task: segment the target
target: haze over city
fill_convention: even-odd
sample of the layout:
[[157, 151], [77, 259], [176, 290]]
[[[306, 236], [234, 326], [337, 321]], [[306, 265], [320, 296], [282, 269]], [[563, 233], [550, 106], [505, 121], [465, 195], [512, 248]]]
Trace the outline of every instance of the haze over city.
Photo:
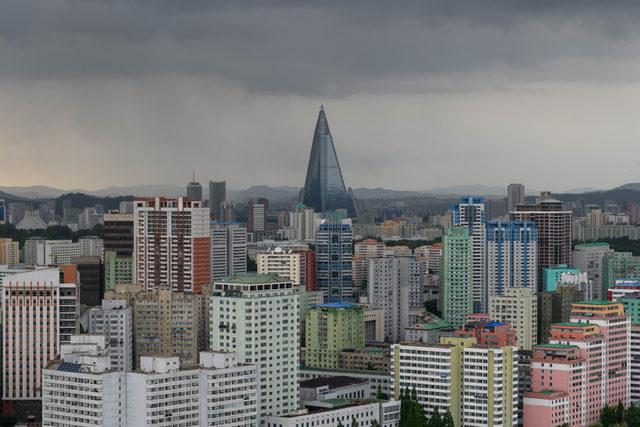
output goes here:
[[[260, 184], [302, 186], [317, 109], [324, 103], [348, 186], [417, 190], [463, 184], [505, 185], [510, 182], [525, 182], [528, 187], [561, 191], [578, 187], [609, 188], [637, 180], [639, 164], [629, 153], [637, 147], [640, 126], [635, 113], [640, 110], [638, 15], [640, 6], [632, 2], [425, 2], [411, 1], [389, 11], [384, 2], [247, 2], [234, 2], [96, 1], [9, 1], [0, 3], [0, 135], [3, 163], [0, 180], [5, 185], [44, 184], [67, 189], [82, 187], [92, 189], [114, 185], [181, 184], [195, 169], [201, 180], [224, 177], [236, 189]], [[58, 174], [60, 164], [73, 164], [73, 173]]]

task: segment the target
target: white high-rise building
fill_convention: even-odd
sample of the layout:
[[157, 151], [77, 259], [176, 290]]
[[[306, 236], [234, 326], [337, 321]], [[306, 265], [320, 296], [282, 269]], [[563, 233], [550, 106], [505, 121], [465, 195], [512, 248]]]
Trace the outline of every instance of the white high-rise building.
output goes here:
[[292, 232], [292, 239], [303, 241], [315, 241], [316, 237], [317, 224], [321, 216], [312, 208], [301, 207], [290, 213], [290, 225]]
[[605, 256], [614, 252], [607, 243], [593, 242], [595, 243], [587, 243], [576, 245], [572, 253], [572, 266], [587, 274], [588, 279], [592, 281], [594, 296], [595, 299], [606, 299], [606, 295], [602, 295], [603, 265], [603, 260]]
[[442, 416], [449, 410], [456, 426], [475, 426], [512, 427], [518, 425], [517, 409], [518, 393], [518, 365], [517, 348], [510, 346], [477, 346], [475, 338], [442, 337], [439, 346], [420, 343], [406, 343], [392, 345], [391, 370], [392, 392], [397, 399], [402, 389], [416, 390], [417, 399], [423, 407], [426, 414], [432, 414], [435, 408]]
[[241, 362], [258, 365], [258, 385], [259, 395], [258, 409], [260, 420], [264, 421], [267, 416], [288, 414], [298, 409], [299, 326], [298, 315], [298, 297], [291, 282], [273, 275], [244, 274], [230, 277], [220, 282], [215, 282], [210, 300], [210, 347], [212, 351], [231, 351], [239, 353]]
[[256, 258], [257, 270], [257, 274], [274, 274], [291, 281], [295, 287], [299, 287], [304, 278], [304, 271], [303, 266], [304, 260], [299, 252], [294, 252], [290, 250], [286, 252], [281, 247], [277, 247], [264, 253], [259, 253]]
[[483, 197], [472, 197], [466, 196], [460, 198], [459, 204], [454, 206], [452, 210], [453, 220], [453, 226], [462, 226], [468, 228], [472, 243], [472, 267], [473, 297], [473, 308], [474, 312], [485, 312], [487, 305], [487, 298], [485, 274], [485, 247], [486, 243], [485, 206]]
[[82, 237], [77, 243], [70, 240], [50, 240], [35, 238], [27, 239], [24, 246], [25, 264], [29, 266], [45, 266], [67, 264], [71, 263], [71, 258], [79, 256], [98, 256], [102, 257], [104, 252], [103, 240], [94, 236]]
[[87, 332], [90, 334], [102, 334], [107, 337], [109, 344], [109, 354], [111, 358], [111, 368], [114, 370], [129, 370], [133, 369], [133, 316], [131, 307], [129, 307], [126, 300], [104, 299], [101, 306], [93, 307], [88, 311], [88, 328]]
[[209, 216], [209, 209], [202, 207], [201, 202], [184, 198], [170, 199], [157, 197], [155, 198], [137, 198], [134, 202], [134, 258], [137, 282], [146, 290], [159, 288], [200, 293], [203, 285], [210, 283], [211, 271]]
[[[3, 358], [2, 381], [2, 392], [4, 403], [4, 415], [11, 416], [15, 414], [27, 415], [33, 409], [32, 415], [39, 419], [42, 371], [48, 363], [58, 357], [63, 331], [77, 333], [77, 325], [78, 303], [75, 284], [60, 284], [60, 271], [54, 268], [21, 272], [3, 277], [1, 306], [2, 320], [2, 352]], [[70, 338], [64, 334], [65, 340]]]
[[211, 243], [211, 276], [212, 280], [218, 280], [236, 274], [246, 273], [247, 269], [247, 233], [246, 228], [242, 227], [239, 223], [219, 223], [213, 222], [210, 227]]
[[237, 353], [201, 352], [199, 368], [181, 369], [178, 357], [141, 357], [140, 370], [125, 372], [111, 369], [109, 356], [99, 349], [95, 350], [86, 344], [71, 347], [63, 352], [63, 359], [51, 363], [43, 373], [43, 425], [54, 427], [97, 425], [112, 427], [135, 427], [149, 425], [164, 427], [183, 426], [209, 426], [258, 427], [257, 398], [257, 377], [256, 366], [239, 363]]
[[369, 272], [368, 286], [369, 303], [378, 308], [382, 309], [384, 313], [385, 337], [392, 342], [398, 342], [405, 338], [405, 330], [409, 325], [409, 313], [411, 308], [419, 308], [423, 306], [422, 296], [424, 284], [424, 263], [411, 257], [403, 256], [391, 256], [387, 257], [377, 257], [369, 258]]
[[497, 321], [511, 324], [517, 332], [517, 343], [520, 349], [527, 350], [531, 350], [532, 346], [537, 344], [538, 332], [538, 319], [537, 296], [532, 289], [526, 288], [506, 288], [502, 295], [492, 296], [489, 300], [489, 314], [491, 319]]
[[537, 287], [537, 266], [538, 244], [537, 230], [534, 222], [520, 221], [488, 221], [486, 227], [486, 267], [487, 297], [489, 298], [495, 295], [502, 295], [506, 288], [528, 288], [535, 291]]

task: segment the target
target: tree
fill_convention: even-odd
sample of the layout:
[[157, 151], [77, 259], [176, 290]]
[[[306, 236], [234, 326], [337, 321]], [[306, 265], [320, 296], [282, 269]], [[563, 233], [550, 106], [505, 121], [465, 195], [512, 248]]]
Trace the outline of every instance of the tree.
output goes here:
[[378, 386], [376, 394], [376, 399], [383, 400], [388, 400], [388, 395], [382, 392], [381, 386]]
[[438, 409], [434, 407], [431, 417], [426, 425], [428, 426], [426, 427], [442, 427], [443, 425], [443, 421], [440, 414]]
[[445, 427], [454, 427], [455, 425], [453, 418], [449, 410], [448, 408], [443, 418], [443, 424], [441, 424]]
[[352, 417], [351, 427], [358, 427], [358, 423], [356, 419], [354, 418], [356, 417]]
[[16, 421], [14, 418], [1, 415], [0, 416], [0, 427], [12, 427], [16, 425]]
[[344, 426], [340, 420], [337, 426], [338, 427], [344, 427]]
[[634, 405], [630, 405], [627, 409], [624, 416], [624, 421], [631, 427], [640, 426], [640, 407]]
[[603, 426], [607, 427], [614, 424], [617, 424], [618, 420], [616, 408], [611, 406], [606, 406], [602, 408], [599, 420]]
[[373, 420], [371, 424], [371, 427], [381, 427], [378, 421], [377, 420]]
[[622, 423], [624, 420], [625, 409], [624, 405], [620, 399], [619, 401], [616, 409], [616, 413], [617, 423]]

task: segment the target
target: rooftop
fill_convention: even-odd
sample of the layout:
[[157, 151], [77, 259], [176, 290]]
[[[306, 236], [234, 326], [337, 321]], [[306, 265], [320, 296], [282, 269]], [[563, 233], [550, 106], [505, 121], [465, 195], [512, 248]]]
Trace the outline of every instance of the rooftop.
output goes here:
[[359, 308], [361, 307], [357, 304], [341, 302], [333, 302], [331, 303], [327, 303], [315, 305], [316, 308], [333, 308], [338, 309], [355, 308]]
[[586, 322], [561, 322], [557, 323], [555, 323], [551, 326], [555, 325], [558, 326], [571, 326], [578, 327], [593, 326], [593, 324]]
[[300, 388], [315, 388], [327, 386], [331, 390], [365, 383], [369, 383], [367, 379], [353, 377], [347, 376], [332, 376], [330, 377], [321, 377], [307, 380], [299, 382]]
[[579, 301], [573, 304], [576, 305], [615, 305], [619, 303], [615, 302], [614, 302], [606, 300], [589, 300], [585, 301]]
[[545, 344], [535, 345], [534, 348], [576, 348], [576, 346], [575, 345], [563, 344], [554, 344], [548, 343], [550, 344]]
[[255, 284], [278, 283], [289, 282], [289, 280], [284, 279], [274, 274], [267, 274], [245, 273], [240, 274], [235, 274], [219, 281], [220, 283], [239, 284]]

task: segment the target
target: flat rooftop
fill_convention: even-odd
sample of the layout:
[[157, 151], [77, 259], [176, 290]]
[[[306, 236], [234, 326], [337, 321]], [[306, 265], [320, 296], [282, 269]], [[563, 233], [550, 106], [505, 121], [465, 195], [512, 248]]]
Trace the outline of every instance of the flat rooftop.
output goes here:
[[347, 376], [326, 376], [328, 377], [323, 377], [306, 380], [300, 382], [299, 384], [300, 388], [315, 388], [327, 386], [332, 390], [350, 386], [353, 385], [357, 385], [365, 383], [368, 384], [368, 380], [366, 379]]

